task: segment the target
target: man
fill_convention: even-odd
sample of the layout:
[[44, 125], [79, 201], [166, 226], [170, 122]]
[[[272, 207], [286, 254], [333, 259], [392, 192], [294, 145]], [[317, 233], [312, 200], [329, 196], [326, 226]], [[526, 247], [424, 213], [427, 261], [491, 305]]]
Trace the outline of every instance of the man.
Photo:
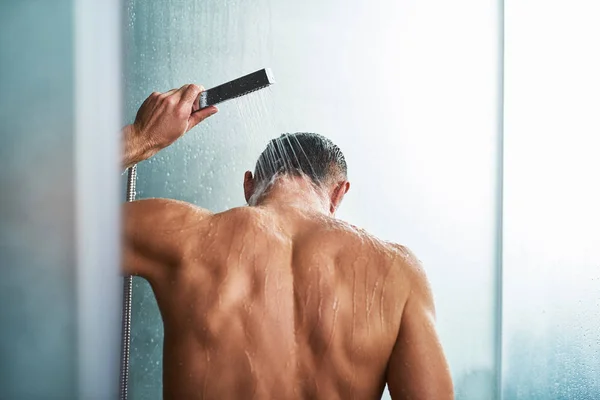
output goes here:
[[[156, 198], [125, 204], [124, 272], [146, 278], [153, 288], [164, 321], [164, 398], [174, 399], [379, 399], [387, 382], [392, 399], [453, 399], [453, 389], [448, 367], [434, 327], [434, 306], [428, 282], [416, 257], [403, 246], [387, 243], [333, 217], [349, 187], [343, 154], [332, 142], [316, 134], [293, 134], [274, 139], [260, 157], [254, 174], [245, 172], [243, 187], [249, 206], [216, 214], [180, 201]], [[125, 128], [125, 166], [144, 160], [169, 145], [202, 120], [218, 111], [213, 107], [199, 110], [195, 100], [203, 89], [193, 84], [164, 93], [153, 93], [142, 105], [133, 124]]]

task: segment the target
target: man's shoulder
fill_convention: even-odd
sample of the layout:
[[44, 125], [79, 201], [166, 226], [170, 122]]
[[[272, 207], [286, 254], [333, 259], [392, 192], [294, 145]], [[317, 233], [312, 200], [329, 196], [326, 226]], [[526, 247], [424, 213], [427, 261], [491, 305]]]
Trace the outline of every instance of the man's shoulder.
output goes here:
[[344, 248], [344, 252], [353, 253], [360, 250], [362, 256], [368, 256], [374, 258], [380, 257], [384, 261], [389, 261], [393, 264], [398, 264], [394, 261], [404, 261], [411, 253], [405, 246], [380, 239], [380, 238], [364, 229], [342, 220], [329, 217], [320, 221], [320, 231], [333, 240], [338, 241]]
[[430, 290], [429, 283], [426, 272], [420, 260], [408, 247], [398, 244], [390, 243], [395, 253], [395, 266], [401, 274], [403, 280], [411, 286], [412, 290], [419, 291], [425, 291]]
[[179, 216], [187, 218], [193, 217], [202, 218], [211, 215], [210, 211], [190, 203], [178, 200], [165, 198], [147, 198], [125, 203], [125, 206], [128, 213], [133, 210], [142, 215], [169, 218]]
[[387, 255], [392, 256], [397, 255], [402, 256], [406, 255], [409, 251], [405, 246], [384, 240], [371, 233], [364, 229], [345, 221], [333, 218], [329, 218], [327, 223], [329, 230], [339, 233], [342, 236], [362, 242], [383, 252]]

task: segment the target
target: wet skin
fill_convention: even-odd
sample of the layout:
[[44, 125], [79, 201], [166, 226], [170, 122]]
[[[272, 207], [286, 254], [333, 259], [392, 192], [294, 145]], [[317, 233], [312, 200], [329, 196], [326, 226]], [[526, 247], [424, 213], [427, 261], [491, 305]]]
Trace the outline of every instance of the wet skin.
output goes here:
[[213, 214], [189, 204], [166, 199], [152, 199], [126, 204], [126, 272], [147, 278], [154, 290], [164, 322], [164, 399], [374, 399], [379, 398], [387, 381], [394, 399], [450, 399], [452, 390], [447, 367], [434, 327], [431, 295], [420, 264], [406, 248], [380, 241], [364, 232], [328, 216], [285, 205], [236, 208], [219, 214]]
[[[141, 276], [150, 282], [160, 309], [164, 325], [163, 384], [164, 399], [378, 399], [387, 383], [393, 399], [436, 400], [453, 399], [453, 389], [448, 366], [435, 329], [433, 299], [425, 274], [416, 257], [403, 246], [387, 243], [332, 217], [350, 185], [344, 180], [333, 180], [316, 191], [306, 177], [280, 177], [256, 203], [255, 183], [251, 173], [247, 171], [244, 183], [246, 198], [253, 206], [237, 208], [216, 215], [188, 203], [164, 199], [151, 199], [127, 203], [124, 207], [124, 273]], [[198, 111], [195, 102], [202, 89], [194, 84], [164, 93], [154, 92], [141, 107], [134, 123], [123, 130], [124, 151], [122, 165], [128, 166], [146, 159], [175, 141], [194, 126], [217, 111], [214, 107]]]

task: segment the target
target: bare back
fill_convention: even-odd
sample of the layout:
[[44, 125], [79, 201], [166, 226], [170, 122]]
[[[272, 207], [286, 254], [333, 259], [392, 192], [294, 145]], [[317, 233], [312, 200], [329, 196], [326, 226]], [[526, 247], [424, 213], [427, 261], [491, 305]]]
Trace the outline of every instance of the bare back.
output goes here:
[[[244, 207], [217, 214], [196, 211], [169, 219], [155, 235], [163, 238], [159, 246], [145, 242], [138, 232], [136, 254], [129, 257], [132, 271], [146, 277], [153, 287], [164, 322], [164, 399], [380, 399], [390, 367], [390, 361], [398, 340], [403, 314], [411, 289], [410, 253], [401, 247], [385, 243], [351, 226], [320, 214], [308, 215], [292, 209], [284, 211], [258, 207]], [[173, 213], [182, 203], [174, 202], [161, 205], [163, 214]]]

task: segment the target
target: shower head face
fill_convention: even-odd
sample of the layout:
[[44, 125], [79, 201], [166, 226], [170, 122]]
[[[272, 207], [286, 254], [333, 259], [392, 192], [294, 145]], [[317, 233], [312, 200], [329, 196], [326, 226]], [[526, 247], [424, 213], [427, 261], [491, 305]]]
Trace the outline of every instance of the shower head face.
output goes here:
[[267, 87], [275, 83], [272, 72], [268, 67], [215, 87], [202, 92], [199, 97], [199, 107], [200, 109], [221, 103], [231, 99], [239, 97]]

